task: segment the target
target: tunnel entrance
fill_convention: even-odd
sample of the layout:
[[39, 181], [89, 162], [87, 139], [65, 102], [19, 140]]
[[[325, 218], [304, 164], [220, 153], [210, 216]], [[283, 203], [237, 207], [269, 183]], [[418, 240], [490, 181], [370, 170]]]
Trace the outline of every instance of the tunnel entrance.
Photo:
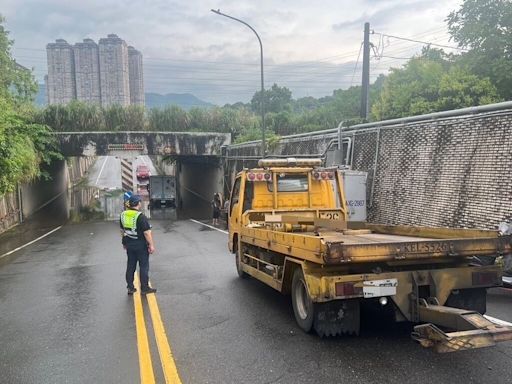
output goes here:
[[[179, 219], [211, 219], [212, 215], [211, 203], [214, 193], [223, 193], [223, 170], [221, 157], [217, 156], [151, 156], [134, 153], [127, 154], [111, 153], [111, 156], [99, 157], [92, 168], [88, 178], [88, 185], [96, 187], [100, 190], [100, 197], [106, 220], [112, 220], [118, 217], [122, 206], [122, 194], [127, 189], [122, 186], [122, 164], [123, 158], [128, 159], [133, 166], [129, 178], [133, 183], [133, 192], [139, 194], [146, 203], [147, 213], [152, 219], [174, 220]], [[160, 201], [155, 201], [151, 188], [156, 188], [167, 181], [171, 182], [174, 188], [172, 205], [166, 204], [160, 204]], [[137, 174], [137, 170], [140, 165], [147, 166], [150, 171], [148, 177], [141, 180]], [[131, 186], [128, 190], [132, 190]]]
[[178, 218], [211, 219], [212, 215], [212, 211], [211, 202], [215, 193], [223, 193], [223, 169], [220, 157], [212, 156], [180, 156], [175, 159], [175, 163], [178, 189], [179, 193]]
[[[150, 156], [137, 153], [110, 153], [112, 155], [98, 158], [89, 175], [89, 185], [99, 187], [102, 202], [107, 195], [109, 202], [101, 205], [106, 209], [105, 218], [111, 220], [119, 216], [117, 211], [122, 208], [122, 193], [132, 188], [127, 189], [122, 186], [122, 174], [127, 171], [122, 169], [123, 159], [128, 159], [133, 166], [128, 177], [133, 182], [133, 192], [141, 195], [148, 208], [148, 214], [151, 218], [169, 220], [194, 218], [193, 219], [212, 219], [212, 210], [211, 203], [214, 193], [223, 193], [223, 170], [221, 156]], [[160, 204], [159, 200], [154, 200], [158, 186], [166, 182], [173, 184], [173, 199], [172, 204]], [[137, 174], [137, 170], [140, 165], [147, 166], [150, 171], [149, 176], [141, 180]]]

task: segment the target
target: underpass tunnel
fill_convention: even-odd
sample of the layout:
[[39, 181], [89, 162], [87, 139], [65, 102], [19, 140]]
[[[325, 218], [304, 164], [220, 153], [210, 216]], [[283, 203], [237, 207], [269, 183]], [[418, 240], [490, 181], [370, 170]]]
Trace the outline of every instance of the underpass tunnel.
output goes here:
[[215, 193], [217, 192], [222, 194], [223, 188], [223, 171], [220, 158], [213, 156], [179, 156], [176, 161], [176, 170], [178, 178], [179, 200], [178, 213], [181, 218], [208, 219], [212, 219], [212, 211], [211, 202]]

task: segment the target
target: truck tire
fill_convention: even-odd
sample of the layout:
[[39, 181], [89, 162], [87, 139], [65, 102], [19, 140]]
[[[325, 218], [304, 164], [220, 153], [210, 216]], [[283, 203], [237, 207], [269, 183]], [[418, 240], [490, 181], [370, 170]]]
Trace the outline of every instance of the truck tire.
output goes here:
[[243, 271], [241, 264], [241, 246], [237, 243], [236, 242], [235, 249], [235, 260], [236, 268], [239, 278], [240, 278], [244, 279], [248, 277], [248, 275], [247, 273]]
[[292, 304], [296, 321], [300, 328], [307, 333], [311, 332], [313, 326], [315, 315], [315, 305], [309, 295], [302, 268], [299, 267], [295, 269], [292, 280], [292, 285], [291, 294]]

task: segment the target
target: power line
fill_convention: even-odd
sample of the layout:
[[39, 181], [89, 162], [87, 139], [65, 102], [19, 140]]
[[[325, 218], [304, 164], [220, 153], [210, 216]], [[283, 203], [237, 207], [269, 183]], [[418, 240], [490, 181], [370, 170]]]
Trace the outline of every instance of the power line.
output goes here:
[[361, 43], [358, 55], [354, 69], [352, 76], [351, 83], [350, 83], [351, 85], [349, 86], [352, 86], [356, 72], [358, 64], [360, 59], [360, 55], [363, 47], [363, 43]]
[[381, 58], [388, 58], [396, 60], [409, 60], [413, 58], [415, 58], [415, 56], [409, 57], [398, 57], [392, 56], [382, 55], [378, 57]]
[[[374, 57], [378, 57], [378, 56], [383, 54], [385, 49], [389, 53], [390, 53], [395, 57], [397, 53], [408, 52], [415, 49], [410, 44], [418, 44], [413, 42], [401, 40], [390, 42], [389, 38], [384, 41], [384, 34], [376, 33], [380, 35], [379, 42], [377, 48], [377, 52]], [[434, 34], [438, 34], [440, 32], [445, 32], [441, 35], [435, 36], [429, 39], [432, 42], [436, 42], [440, 40], [448, 40], [447, 37], [449, 36], [446, 32], [446, 27], [438, 27], [425, 31], [413, 35], [408, 39], [418, 38]], [[388, 47], [392, 44], [393, 49], [391, 49], [391, 53]]]
[[[145, 78], [177, 79], [200, 80], [225, 80], [241, 82], [251, 81], [250, 75], [255, 74], [245, 71], [229, 72], [213, 70], [209, 69], [197, 68], [192, 71], [183, 69], [175, 70], [171, 68], [165, 68], [171, 70], [163, 73], [158, 73], [150, 67], [145, 67]], [[299, 82], [311, 80], [312, 81], [330, 81], [334, 78], [346, 78], [353, 76], [350, 74], [339, 74], [339, 71], [318, 71], [317, 73], [295, 72], [291, 71], [285, 72], [276, 72], [272, 71], [268, 73], [269, 80], [276, 81], [282, 81]], [[34, 72], [40, 74], [46, 73], [44, 70], [35, 68]], [[302, 76], [297, 76], [302, 74]]]
[[[238, 62], [228, 61], [195, 60], [187, 59], [174, 59], [168, 58], [154, 57], [143, 55], [144, 61], [162, 61], [175, 62], [198, 63], [204, 63], [224, 65], [249, 66], [254, 66], [259, 68], [260, 64], [255, 62], [255, 63]], [[321, 64], [323, 67], [323, 63], [336, 64], [336, 63], [327, 61], [328, 59], [337, 58], [345, 58], [353, 56], [358, 51], [353, 51], [347, 52], [341, 54], [318, 59], [314, 61], [299, 62], [295, 64], [265, 64], [265, 67], [307, 67], [313, 64]], [[46, 52], [46, 49], [40, 49], [24, 47], [14, 47], [14, 50], [22, 50], [33, 51]]]
[[[146, 77], [151, 77], [151, 71], [157, 71], [161, 69], [167, 69], [177, 76], [183, 77], [182, 74], [190, 75], [203, 74], [209, 77], [200, 80], [211, 80], [212, 76], [217, 79], [227, 78], [236, 80], [238, 78], [233, 76], [234, 73], [243, 77], [239, 77], [240, 80], [247, 80], [247, 77], [256, 73], [250, 69], [237, 69], [236, 71], [222, 68], [213, 68], [205, 65], [197, 66], [183, 66], [171, 64], [146, 64], [145, 69]], [[282, 81], [288, 80], [289, 77], [293, 77], [294, 82], [298, 75], [303, 75], [307, 79], [332, 79], [333, 76], [340, 77], [348, 77], [352, 75], [348, 74], [340, 75], [337, 74], [344, 69], [341, 64], [333, 69], [317, 68], [313, 71], [303, 71], [292, 69], [287, 69], [273, 68], [268, 71], [269, 77], [272, 78], [279, 76]], [[39, 73], [45, 73], [44, 69], [39, 66], [33, 71]], [[28, 56], [18, 56], [27, 59], [33, 59]], [[41, 63], [43, 59], [39, 59]]]
[[[445, 26], [441, 26], [443, 27], [437, 27], [414, 34], [409, 37], [410, 38], [417, 38], [431, 34], [437, 34], [438, 32], [442, 32], [447, 30]], [[380, 34], [378, 32], [374, 34]]]
[[[177, 75], [184, 74], [192, 75], [199, 74], [211, 75], [219, 77], [233, 78], [233, 74], [241, 76], [248, 76], [257, 75], [256, 71], [250, 71], [242, 69], [238, 70], [227, 70], [215, 68], [201, 67], [182, 67], [159, 65], [160, 66], [149, 65], [145, 65], [144, 68], [147, 77], [151, 71], [158, 71], [167, 70]], [[270, 77], [275, 76], [281, 76], [285, 78], [290, 77], [296, 78], [299, 74], [309, 78], [326, 77], [330, 75], [336, 76], [343, 68], [341, 67], [336, 69], [320, 70], [312, 71], [308, 72], [304, 71], [288, 70], [289, 71], [281, 70], [270, 70], [267, 72]], [[46, 73], [44, 69], [39, 66], [39, 67], [34, 70]], [[350, 77], [350, 74], [340, 75], [343, 77]]]
[[467, 50], [463, 48], [453, 46], [449, 46], [441, 44], [437, 44], [432, 42], [427, 42], [413, 39], [396, 36], [377, 32], [373, 32], [373, 34], [383, 35], [382, 36], [401, 40], [413, 42], [422, 44], [436, 46], [444, 48], [451, 49], [459, 50], [465, 52], [467, 52]]
[[[394, 55], [401, 53], [415, 51], [418, 49], [413, 45], [405, 46], [400, 46], [403, 43], [407, 44], [411, 44], [410, 42], [404, 41], [406, 42], [393, 42], [391, 45], [385, 46], [381, 53], [385, 51]], [[438, 37], [433, 39], [433, 41], [435, 41], [443, 39], [443, 37]], [[389, 49], [390, 46], [395, 48]], [[397, 44], [399, 47], [396, 49]], [[421, 46], [424, 47], [424, 45]]]

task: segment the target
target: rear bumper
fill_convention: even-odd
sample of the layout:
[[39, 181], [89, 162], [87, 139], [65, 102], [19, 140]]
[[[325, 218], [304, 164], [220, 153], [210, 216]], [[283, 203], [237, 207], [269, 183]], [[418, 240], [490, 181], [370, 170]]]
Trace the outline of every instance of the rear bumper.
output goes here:
[[403, 316], [403, 320], [415, 321], [414, 302], [411, 296], [415, 291], [415, 287], [421, 286], [423, 292], [427, 292], [427, 296], [436, 298], [440, 305], [444, 305], [453, 290], [473, 288], [487, 288], [501, 285], [502, 268], [497, 265], [487, 266], [467, 267], [412, 271], [397, 272], [374, 274], [339, 275], [317, 270], [309, 270], [306, 266], [304, 270], [309, 292], [314, 302], [325, 302], [333, 300], [356, 298], [368, 298], [369, 286], [371, 281], [389, 281], [390, 285], [395, 285], [394, 289], [385, 287], [380, 291], [372, 288], [372, 297], [386, 296], [391, 298]]

